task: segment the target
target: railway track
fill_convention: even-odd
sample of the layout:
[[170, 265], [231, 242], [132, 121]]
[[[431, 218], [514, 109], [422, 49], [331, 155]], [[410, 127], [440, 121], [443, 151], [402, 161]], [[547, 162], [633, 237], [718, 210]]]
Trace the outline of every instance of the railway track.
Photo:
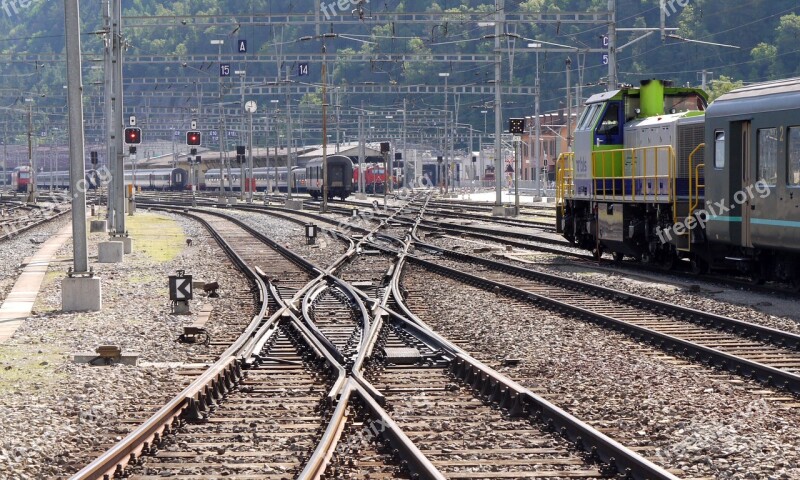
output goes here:
[[69, 206], [63, 205], [57, 205], [53, 208], [44, 209], [40, 207], [35, 207], [19, 204], [15, 202], [7, 206], [0, 206], [0, 242], [10, 239], [24, 232], [46, 223], [70, 212]]
[[608, 471], [601, 465], [597, 465], [590, 457], [572, 449], [570, 444], [558, 435], [547, 431], [523, 415], [514, 416], [496, 400], [482, 398], [480, 390], [454, 375], [454, 363], [404, 331], [387, 326], [381, 338], [382, 350], [379, 361], [372, 365], [368, 378], [377, 389], [385, 394], [386, 404], [395, 420], [442, 474], [450, 479], [549, 478], [607, 478]]
[[[304, 264], [305, 269], [321, 274], [297, 290], [280, 292], [264, 283], [265, 274], [256, 274], [262, 292], [271, 292], [279, 309], [269, 318], [254, 318], [253, 329], [220, 358], [235, 369], [208, 383], [210, 372], [219, 372], [219, 364], [212, 367], [200, 378], [172, 403], [169, 427], [155, 433], [144, 425], [138, 430], [151, 432], [137, 449], [129, 439], [101, 458], [115, 465], [103, 471], [123, 473], [123, 459], [139, 461], [139, 453], [147, 453], [143, 464], [128, 469], [137, 479], [168, 475], [178, 478], [216, 478], [220, 476], [272, 478], [319, 478], [325, 471], [329, 478], [501, 478], [603, 476], [627, 470], [632, 478], [671, 479], [675, 478], [480, 363], [424, 327], [420, 321], [391, 310], [403, 308], [397, 292], [403, 253], [396, 264], [370, 261], [373, 241], [404, 250], [409, 246], [371, 230], [338, 262], [324, 272]], [[220, 242], [235, 241], [240, 249], [251, 250], [254, 246], [241, 236], [241, 232], [210, 217], [204, 220], [218, 225]], [[444, 443], [450, 433], [465, 439], [484, 438], [482, 445], [463, 444], [459, 454]], [[364, 375], [368, 374], [385, 392], [379, 391]], [[295, 439], [291, 445], [279, 443], [289, 437]], [[280, 416], [281, 406], [293, 411]], [[426, 397], [421, 406], [414, 396]], [[281, 296], [294, 292], [291, 301]], [[487, 429], [497, 429], [487, 439]], [[438, 431], [445, 423], [453, 428]], [[302, 318], [296, 315], [302, 303]], [[364, 426], [374, 433], [366, 436]], [[337, 271], [346, 281], [334, 276]]]
[[665, 350], [669, 353], [687, 357], [705, 364], [753, 379], [778, 389], [800, 395], [800, 336], [751, 323], [682, 307], [599, 286], [584, 283], [458, 252], [451, 251], [420, 242], [415, 242], [417, 256], [411, 256], [410, 261], [436, 272], [476, 285], [530, 301], [547, 308], [626, 333], [635, 339], [654, 345]]
[[[259, 311], [242, 334], [220, 355], [218, 360], [200, 372], [191, 384], [120, 442], [76, 474], [73, 478], [107, 478], [124, 474], [144, 458], [148, 459], [166, 445], [167, 438], [174, 440], [174, 433], [181, 429], [193, 437], [201, 427], [192, 426], [193, 421], [207, 428], [211, 425], [210, 438], [214, 437], [214, 430], [226, 439], [225, 448], [207, 441], [211, 454], [221, 448], [232, 451], [247, 450], [238, 443], [248, 442], [241, 433], [225, 430], [239, 428], [239, 421], [229, 422], [229, 418], [242, 418], [236, 409], [223, 409], [220, 404], [232, 395], [271, 393], [266, 383], [263, 390], [254, 387], [268, 380], [257, 378], [279, 371], [287, 365], [296, 366], [302, 347], [311, 353], [303, 356], [303, 361], [315, 363], [317, 369], [343, 380], [343, 371], [334, 360], [326, 356], [324, 349], [314, 343], [310, 333], [298, 334], [293, 338], [307, 338], [304, 348], [298, 343], [295, 351], [287, 351], [286, 337], [291, 337], [291, 322], [283, 317], [286, 309], [282, 295], [293, 295], [314, 276], [315, 268], [298, 257], [292, 257], [285, 248], [254, 232], [239, 221], [201, 212], [191, 215], [205, 224], [235, 264], [248, 275], [256, 286], [260, 305]], [[230, 468], [224, 459], [218, 472], [213, 465], [198, 466], [208, 478], [217, 478]], [[269, 407], [275, 400], [268, 395], [247, 399], [236, 397], [244, 403], [255, 402]], [[271, 275], [282, 274], [281, 288], [263, 280]], [[182, 461], [173, 461], [174, 465], [164, 461], [169, 467], [185, 473], [187, 467], [178, 465]], [[254, 371], [253, 383], [248, 385], [250, 370]], [[224, 410], [223, 414], [211, 421], [212, 415]], [[303, 327], [294, 321], [296, 330], [303, 332]], [[312, 375], [311, 371], [304, 371], [304, 375]]]
[[302, 332], [293, 322], [283, 321], [278, 323], [266, 344], [257, 354], [257, 360], [247, 369], [245, 377], [227, 393], [216, 398], [211, 396], [206, 412], [197, 411], [186, 415], [174, 435], [165, 438], [161, 447], [151, 448], [144, 463], [131, 470], [129, 479], [153, 480], [167, 476], [172, 478], [213, 479], [222, 477], [278, 479], [293, 478], [301, 471], [321, 437], [331, 413], [335, 395], [331, 390], [336, 380], [332, 370], [316, 360]]
[[[576, 249], [563, 239], [526, 232], [521, 232], [500, 228], [492, 228], [442, 223], [423, 220], [419, 225], [428, 241], [436, 243], [436, 237], [468, 238], [487, 243], [562, 256], [589, 263], [590, 268], [598, 262], [605, 267], [627, 271], [652, 273], [654, 268], [648, 265], [605, 259], [596, 260], [590, 252]], [[693, 280], [699, 279], [735, 288], [767, 293], [796, 294], [795, 290], [773, 285], [756, 285], [749, 280], [731, 276], [714, 274], [698, 275], [688, 271], [688, 264], [686, 269], [675, 268], [668, 273]], [[276, 209], [282, 213], [298, 220], [303, 217], [311, 218], [334, 225], [346, 222], [351, 230], [358, 231], [346, 218], [352, 216], [353, 209], [332, 209], [332, 212], [341, 214], [343, 219], [341, 222], [306, 211], [295, 211], [283, 210], [272, 205], [269, 209]], [[418, 207], [408, 206], [403, 214], [395, 216], [391, 222], [395, 224], [394, 233], [388, 228], [386, 233], [401, 238], [414, 221], [408, 216], [417, 213]], [[379, 222], [382, 218], [380, 212], [375, 213], [371, 212], [370, 217]], [[234, 208], [252, 209], [261, 208], [254, 206], [239, 205]], [[368, 210], [368, 205], [362, 205], [361, 212]], [[668, 272], [661, 268], [655, 268], [659, 272]]]

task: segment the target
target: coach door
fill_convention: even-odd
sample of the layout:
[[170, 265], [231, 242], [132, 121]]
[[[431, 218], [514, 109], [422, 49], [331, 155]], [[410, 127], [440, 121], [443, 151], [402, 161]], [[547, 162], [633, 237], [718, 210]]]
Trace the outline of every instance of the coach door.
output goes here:
[[[732, 166], [741, 165], [741, 192], [746, 192], [754, 185], [756, 174], [754, 166], [752, 134], [752, 127], [750, 119], [745, 121], [732, 122], [731, 161]], [[731, 208], [731, 219], [741, 219], [741, 246], [752, 247], [751, 226], [751, 200], [748, 195], [737, 196], [738, 191], [731, 191], [733, 195], [726, 200]], [[739, 204], [741, 200], [745, 201]]]

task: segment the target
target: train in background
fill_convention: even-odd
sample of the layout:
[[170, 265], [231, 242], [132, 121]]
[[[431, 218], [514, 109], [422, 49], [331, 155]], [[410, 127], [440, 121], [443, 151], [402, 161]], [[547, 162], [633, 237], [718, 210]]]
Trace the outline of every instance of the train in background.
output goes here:
[[[352, 160], [349, 157], [341, 155], [333, 155], [327, 157], [327, 173], [328, 187], [327, 189], [329, 198], [337, 197], [344, 201], [353, 191], [354, 169]], [[321, 198], [323, 193], [323, 158], [317, 158], [308, 162], [305, 167], [306, 175], [307, 192], [315, 199]]]
[[[281, 192], [288, 192], [290, 184], [293, 193], [306, 193], [306, 181], [305, 168], [299, 167], [292, 168], [290, 177], [288, 167], [269, 168], [265, 167], [253, 168], [254, 191], [265, 191], [269, 188], [276, 188]], [[240, 191], [241, 187], [240, 168], [231, 168], [231, 174], [229, 178], [227, 169], [210, 169], [205, 172], [204, 178], [200, 186], [201, 190], [219, 191], [224, 186], [224, 190]], [[277, 183], [276, 180], [276, 170], [277, 172]]]
[[694, 272], [734, 268], [750, 276], [756, 284], [775, 279], [800, 288], [800, 78], [750, 85], [727, 93], [708, 106], [705, 93], [698, 89], [673, 87], [656, 79], [643, 82], [641, 88], [624, 88], [590, 97], [575, 130], [575, 153], [561, 155], [557, 164], [557, 229], [574, 244], [593, 251], [596, 257], [610, 251], [617, 261], [627, 257], [671, 269], [679, 260], [689, 261]]
[[[164, 169], [139, 169], [134, 172], [129, 170], [125, 170], [125, 185], [134, 184], [137, 189], [146, 190], [166, 190], [177, 191], [186, 190], [188, 183], [188, 172], [181, 168], [166, 168]], [[37, 189], [70, 189], [70, 178], [69, 171], [58, 171], [56, 172], [41, 172], [36, 177]], [[13, 189], [19, 192], [26, 192], [31, 181], [30, 167], [24, 166], [15, 168], [11, 175], [11, 184]], [[97, 189], [102, 179], [97, 170], [89, 169], [85, 172], [86, 189]]]
[[138, 169], [134, 171], [129, 170], [125, 170], [125, 185], [134, 185], [134, 188], [143, 190], [180, 191], [186, 190], [190, 183], [188, 172], [182, 168], [162, 168], [158, 169]]
[[[383, 193], [387, 184], [387, 180], [386, 169], [383, 164], [366, 164], [364, 171], [364, 176], [363, 180], [365, 193], [373, 194], [376, 193]], [[391, 176], [392, 187], [395, 189], [403, 185], [403, 169], [399, 167], [394, 169]], [[353, 184], [356, 188], [359, 184], [359, 178], [360, 166], [354, 166], [353, 173]]]
[[29, 166], [20, 166], [15, 168], [11, 171], [10, 182], [12, 190], [18, 192], [26, 192], [28, 189], [31, 182], [31, 170]]

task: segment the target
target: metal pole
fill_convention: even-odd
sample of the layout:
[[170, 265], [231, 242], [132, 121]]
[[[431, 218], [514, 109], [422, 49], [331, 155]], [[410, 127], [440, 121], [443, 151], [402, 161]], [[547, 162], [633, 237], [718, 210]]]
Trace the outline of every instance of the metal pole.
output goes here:
[[[388, 165], [388, 169], [386, 169], [386, 182], [385, 189], [389, 191], [389, 192], [393, 192], [393, 186], [394, 158], [393, 153], [390, 148], [390, 152], [388, 154], [388, 159], [387, 163]], [[387, 140], [389, 140], [389, 119], [387, 119]], [[394, 151], [396, 151], [396, 142], [392, 142], [394, 145]]]
[[125, 234], [125, 214], [124, 153], [123, 133], [124, 129], [123, 109], [122, 62], [121, 0], [112, 0], [112, 31], [114, 55], [112, 60], [113, 66], [113, 89], [114, 93], [113, 104], [114, 111], [113, 120], [115, 127], [115, 160], [117, 174], [112, 180], [115, 184], [114, 207], [115, 211], [113, 232], [119, 235]]
[[541, 136], [540, 92], [539, 61], [538, 51], [536, 57], [535, 99], [535, 149], [533, 150], [534, 156], [535, 179], [536, 187], [536, 197], [542, 197], [541, 184], [541, 150], [540, 142]]
[[514, 159], [515, 163], [514, 174], [515, 205], [515, 215], [519, 215], [520, 209], [519, 181], [520, 173], [519, 143], [520, 142], [514, 140]]
[[7, 176], [7, 166], [8, 168], [7, 161], [8, 157], [7, 150], [8, 137], [7, 130], [7, 122], [4, 122], [3, 147], [3, 187], [8, 187], [6, 180]]
[[365, 164], [365, 149], [364, 128], [363, 105], [363, 100], [362, 103], [362, 110], [359, 114], [358, 121], [358, 128], [359, 156], [358, 160], [359, 164], [358, 188], [359, 194], [364, 194], [364, 182], [365, 174], [364, 176]]
[[249, 179], [254, 179], [253, 168], [253, 112], [248, 112], [249, 120], [248, 150], [247, 168], [249, 173], [247, 187], [248, 192], [247, 199], [247, 203], [252, 204], [253, 202], [253, 188], [255, 182]]
[[449, 180], [450, 152], [450, 143], [449, 138], [451, 133], [448, 124], [449, 120], [448, 99], [448, 88], [449, 72], [445, 77], [445, 102], [444, 106], [445, 112], [445, 160], [444, 162], [445, 166], [444, 179], [445, 195], [448, 195]]
[[383, 200], [384, 212], [387, 208], [387, 195], [388, 187], [387, 185], [390, 180], [388, 170], [388, 164], [387, 166], [388, 160], [389, 152], [383, 152], [384, 166], [384, 177]]
[[[218, 46], [218, 63], [220, 70], [218, 80], [218, 93], [219, 97], [218, 101], [219, 109], [218, 139], [219, 145], [220, 184], [219, 200], [221, 200], [225, 194], [225, 177], [226, 165], [224, 151], [224, 128], [223, 123], [224, 119], [222, 87], [221, 62], [221, 50], [224, 40], [213, 40]], [[228, 168], [228, 181], [231, 182], [230, 171]]]
[[28, 146], [28, 158], [30, 169], [29, 196], [28, 201], [30, 203], [36, 203], [36, 170], [33, 155], [32, 126], [32, 102], [30, 102], [28, 106], [28, 132], [27, 136]]
[[[469, 149], [468, 154], [469, 160], [469, 164], [471, 167], [471, 176], [470, 180], [474, 180], [476, 166], [476, 162], [472, 162], [472, 160], [474, 149], [473, 129], [470, 124], [469, 133]], [[469, 184], [473, 184], [470, 181]]]
[[504, 32], [504, 0], [495, 0], [496, 12], [494, 47], [496, 52], [495, 57], [494, 87], [495, 93], [495, 162], [496, 196], [495, 206], [499, 207], [502, 206], [502, 180], [503, 176], [502, 161], [502, 105], [501, 78], [502, 56], [499, 50], [501, 47], [501, 36]]
[[64, 0], [65, 16], [68, 99], [69, 116], [70, 184], [73, 195], [71, 216], [72, 220], [73, 246], [73, 272], [81, 274], [88, 272], [87, 236], [86, 227], [86, 195], [84, 181], [85, 172], [84, 161], [84, 148], [81, 59], [79, 1], [75, 0]]
[[[286, 93], [287, 126], [287, 181], [288, 199], [292, 198], [291, 184], [292, 174], [292, 168], [294, 164], [292, 156], [293, 136], [292, 126], [291, 99], [288, 86], [287, 85]], [[286, 74], [286, 81], [288, 85], [289, 79], [289, 70], [287, 67]]]
[[272, 193], [272, 181], [268, 171], [269, 165], [269, 154], [270, 156], [269, 141], [270, 137], [269, 135], [270, 123], [270, 119], [268, 111], [268, 103], [265, 103], [265, 146], [266, 152], [265, 167], [267, 170], [267, 185], [266, 189], [265, 196]]
[[608, 0], [608, 6], [610, 18], [608, 37], [609, 37], [608, 56], [609, 61], [608, 68], [608, 91], [612, 91], [617, 89], [617, 65], [616, 45], [617, 41], [616, 36], [616, 0]]
[[484, 172], [483, 146], [483, 134], [485, 134], [485, 128], [484, 131], [478, 138], [479, 142], [478, 169], [477, 175], [479, 179], [479, 184], [482, 188], [483, 184], [483, 178], [482, 176]]
[[571, 59], [568, 57], [566, 61], [567, 105], [567, 150], [571, 152], [572, 146], [572, 101], [571, 78]]
[[[243, 201], [245, 200], [245, 186], [248, 185], [248, 179], [245, 162], [242, 162], [240, 166], [240, 200]], [[240, 131], [243, 136], [244, 133], [244, 86], [244, 79], [245, 75], [244, 71], [241, 71], [240, 74], [241, 95], [240, 106], [242, 114]]]
[[336, 87], [335, 94], [336, 104], [335, 102], [336, 114], [336, 146], [335, 151], [337, 154], [340, 153], [340, 97], [338, 87]]
[[328, 193], [328, 176], [327, 153], [327, 69], [326, 65], [327, 63], [326, 48], [324, 38], [322, 36], [322, 53], [323, 57], [322, 66], [322, 149], [323, 177], [321, 213], [327, 213]]
[[403, 147], [402, 152], [403, 170], [403, 184], [404, 188], [409, 188], [409, 171], [408, 167], [409, 163], [409, 159], [407, 145], [407, 100], [405, 97], [403, 100], [403, 124], [402, 141]]

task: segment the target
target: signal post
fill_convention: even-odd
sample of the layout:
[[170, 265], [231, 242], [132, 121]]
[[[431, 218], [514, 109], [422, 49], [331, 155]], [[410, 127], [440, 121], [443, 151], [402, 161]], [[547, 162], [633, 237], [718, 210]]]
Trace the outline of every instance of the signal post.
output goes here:
[[197, 154], [197, 147], [201, 146], [202, 133], [194, 129], [196, 128], [196, 121], [193, 120], [191, 124], [192, 130], [186, 132], [186, 145], [190, 147], [190, 153], [188, 160], [190, 171], [191, 186], [192, 192], [192, 206], [197, 207], [196, 198], [196, 193], [199, 186], [199, 166], [201, 162], [201, 156]]

